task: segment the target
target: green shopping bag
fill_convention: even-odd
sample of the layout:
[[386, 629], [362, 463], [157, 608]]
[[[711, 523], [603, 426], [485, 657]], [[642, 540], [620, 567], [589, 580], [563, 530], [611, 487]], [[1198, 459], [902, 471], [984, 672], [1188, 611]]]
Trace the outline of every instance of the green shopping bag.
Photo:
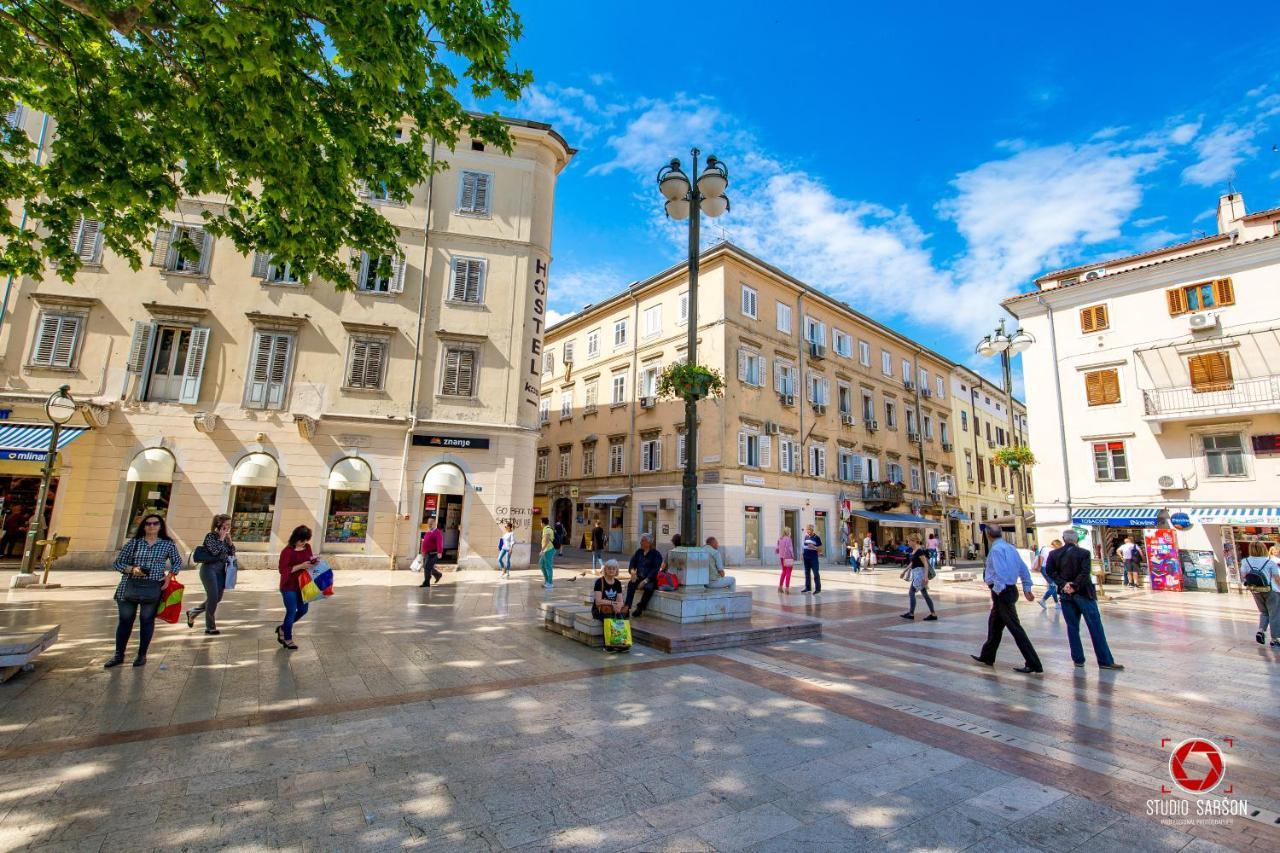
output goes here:
[[617, 651], [626, 651], [630, 649], [632, 644], [631, 629], [629, 620], [622, 618], [609, 618], [604, 620], [604, 627], [605, 647]]

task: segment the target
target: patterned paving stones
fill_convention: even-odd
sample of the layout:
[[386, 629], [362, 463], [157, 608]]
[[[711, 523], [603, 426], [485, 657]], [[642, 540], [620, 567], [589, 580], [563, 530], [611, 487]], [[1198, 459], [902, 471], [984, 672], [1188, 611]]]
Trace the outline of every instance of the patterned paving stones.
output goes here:
[[642, 647], [625, 656], [608, 656], [541, 630], [538, 606], [545, 594], [564, 601], [583, 595], [582, 581], [545, 593], [530, 575], [505, 583], [482, 573], [455, 575], [428, 592], [406, 573], [353, 573], [298, 626], [299, 651], [290, 655], [270, 635], [280, 607], [268, 573], [248, 573], [220, 609], [221, 637], [161, 624], [146, 669], [102, 670], [114, 624], [108, 573], [63, 573], [64, 590], [0, 593], [0, 621], [14, 627], [61, 622], [62, 639], [32, 671], [0, 687], [0, 850], [523, 850], [750, 851], [891, 850], [1271, 850], [1280, 848], [1280, 827], [1238, 816], [1223, 823], [1162, 825], [1144, 807], [1168, 783], [1166, 738], [1232, 737], [1227, 781], [1256, 808], [1280, 811], [1277, 655], [1252, 644], [1253, 605], [1237, 596], [1140, 594], [1105, 606], [1104, 619], [1124, 674], [1071, 668], [1057, 613], [1024, 607], [1024, 619], [1049, 671], [1031, 680], [1010, 673], [1015, 651], [1006, 650], [995, 670], [979, 670], [966, 661], [985, 631], [986, 597], [977, 585], [944, 585], [935, 595], [943, 620], [927, 626], [899, 621], [903, 589], [888, 575], [855, 577], [831, 567], [821, 600], [777, 597], [769, 572], [737, 572], [761, 612], [792, 612], [822, 620], [824, 637], [749, 649], [668, 656]]

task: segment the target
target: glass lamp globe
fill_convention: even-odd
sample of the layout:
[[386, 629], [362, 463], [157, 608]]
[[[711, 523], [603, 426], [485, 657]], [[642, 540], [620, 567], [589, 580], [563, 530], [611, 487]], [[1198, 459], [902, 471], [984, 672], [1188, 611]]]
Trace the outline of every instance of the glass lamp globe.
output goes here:
[[989, 357], [995, 354], [997, 351], [993, 346], [990, 336], [983, 338], [976, 348], [976, 352], [980, 355], [985, 357]]
[[1025, 332], [1019, 329], [1011, 339], [1008, 347], [1011, 354], [1016, 354], [1026, 351], [1034, 342], [1034, 338]]
[[47, 400], [45, 407], [46, 414], [51, 421], [60, 425], [65, 424], [73, 418], [76, 412], [76, 403], [67, 392], [68, 388], [64, 386]]
[[663, 196], [669, 200], [682, 199], [688, 195], [690, 188], [689, 179], [680, 168], [678, 160], [672, 160], [670, 164], [659, 172], [658, 177], [659, 189]]
[[990, 345], [992, 350], [997, 353], [1002, 352], [1009, 348], [1010, 340], [1008, 336], [1002, 333], [998, 333], [990, 337]]
[[709, 217], [714, 218], [721, 216], [730, 209], [730, 205], [729, 198], [723, 194], [718, 196], [704, 198], [701, 203], [701, 209], [703, 213]]
[[690, 214], [690, 202], [684, 198], [677, 198], [666, 201], [665, 208], [667, 214], [671, 219], [678, 220], [684, 220], [688, 218]]
[[723, 195], [728, 185], [727, 171], [719, 161], [712, 157], [698, 180], [698, 190], [705, 198], [714, 198]]

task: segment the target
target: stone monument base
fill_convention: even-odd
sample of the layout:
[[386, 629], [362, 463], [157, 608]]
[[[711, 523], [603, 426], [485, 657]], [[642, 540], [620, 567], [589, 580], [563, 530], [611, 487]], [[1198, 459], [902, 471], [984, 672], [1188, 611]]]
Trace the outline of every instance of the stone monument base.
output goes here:
[[752, 594], [748, 591], [739, 592], [727, 589], [708, 589], [704, 587], [682, 587], [675, 591], [656, 591], [645, 615], [683, 624], [751, 618]]

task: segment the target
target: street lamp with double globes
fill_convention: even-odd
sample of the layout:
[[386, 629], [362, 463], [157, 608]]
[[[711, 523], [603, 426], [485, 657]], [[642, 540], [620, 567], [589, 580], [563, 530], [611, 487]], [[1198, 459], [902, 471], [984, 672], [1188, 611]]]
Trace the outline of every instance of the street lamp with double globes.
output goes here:
[[63, 385], [46, 400], [45, 412], [52, 425], [51, 435], [34, 513], [28, 532], [20, 570], [20, 574], [33, 574], [37, 553], [37, 542], [43, 537], [45, 509], [57, 453], [61, 428], [75, 416], [78, 406], [69, 393], [70, 385]]
[[[730, 204], [725, 192], [729, 183], [727, 166], [713, 155], [708, 157], [702, 173], [698, 175], [700, 150], [692, 148], [692, 174], [697, 176], [695, 186], [683, 171], [679, 159], [673, 159], [658, 172], [657, 181], [660, 193], [665, 199], [665, 211], [670, 218], [677, 220], [688, 219], [688, 262], [689, 272], [687, 320], [687, 364], [697, 365], [698, 305], [697, 292], [700, 244], [700, 215], [705, 214], [713, 219], [729, 211]], [[697, 419], [696, 400], [691, 397], [685, 400], [685, 464], [682, 481], [680, 530], [682, 542], [686, 547], [697, 546]]]
[[947, 508], [947, 499], [951, 492], [951, 485], [950, 478], [944, 475], [939, 480], [936, 486], [936, 490], [941, 500], [941, 510], [943, 541], [943, 554], [939, 558], [940, 566], [945, 562], [946, 556], [950, 554], [950, 521]]
[[[1002, 367], [1004, 389], [1007, 397], [1008, 415], [1008, 440], [1012, 444], [1015, 434], [1015, 416], [1011, 383], [1011, 357], [1025, 351], [1035, 342], [1032, 336], [1020, 328], [1012, 333], [1006, 331], [1004, 318], [1001, 318], [996, 329], [980, 341], [974, 350], [983, 357], [1000, 356]], [[1017, 466], [1010, 465], [1017, 496], [1010, 495], [1010, 503], [1016, 503], [1015, 531], [1016, 545], [1022, 548], [1027, 547], [1021, 483]]]

